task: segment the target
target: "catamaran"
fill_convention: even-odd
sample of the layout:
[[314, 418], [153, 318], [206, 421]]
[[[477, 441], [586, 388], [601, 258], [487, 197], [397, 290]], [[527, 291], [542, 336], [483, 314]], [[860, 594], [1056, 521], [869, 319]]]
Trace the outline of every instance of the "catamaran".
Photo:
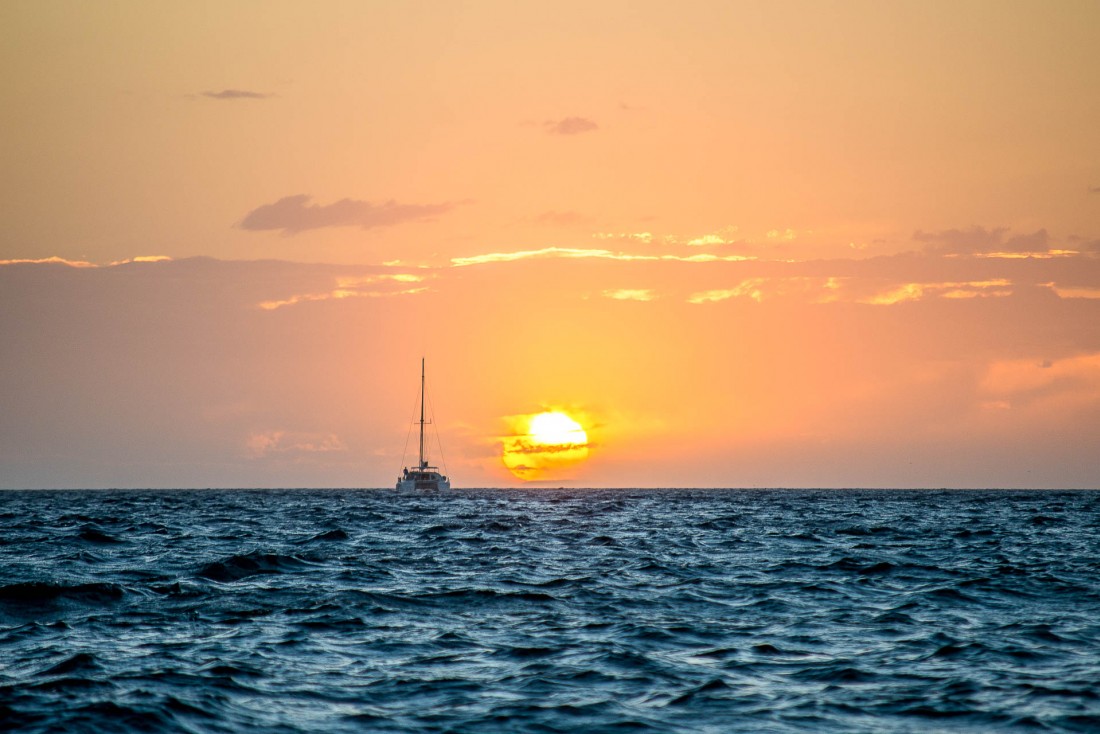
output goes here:
[[439, 472], [438, 467], [430, 466], [425, 454], [425, 404], [426, 400], [425, 389], [425, 373], [424, 358], [422, 358], [422, 370], [420, 392], [419, 447], [419, 459], [415, 468], [404, 467], [402, 471], [402, 475], [397, 479], [396, 490], [411, 490], [415, 489], [440, 490], [450, 489], [450, 482], [448, 478]]

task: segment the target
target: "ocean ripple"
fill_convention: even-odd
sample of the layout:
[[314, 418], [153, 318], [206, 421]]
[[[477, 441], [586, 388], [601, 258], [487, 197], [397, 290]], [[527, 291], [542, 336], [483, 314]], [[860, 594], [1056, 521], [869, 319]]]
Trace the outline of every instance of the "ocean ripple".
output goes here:
[[6, 492], [0, 519], [0, 731], [338, 732], [548, 732], [633, 730], [655, 732], [757, 732], [1100, 731], [1100, 492], [655, 490], [479, 490], [406, 494], [389, 491], [193, 491]]

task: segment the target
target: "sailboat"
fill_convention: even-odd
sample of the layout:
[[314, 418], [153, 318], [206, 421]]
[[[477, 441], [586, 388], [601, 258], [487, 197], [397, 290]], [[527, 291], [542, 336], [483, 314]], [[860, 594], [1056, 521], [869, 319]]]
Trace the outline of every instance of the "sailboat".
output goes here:
[[425, 389], [425, 361], [422, 357], [422, 368], [420, 392], [419, 447], [419, 460], [415, 468], [404, 467], [396, 482], [396, 490], [411, 490], [415, 489], [440, 490], [450, 489], [450, 482], [448, 478], [439, 472], [438, 467], [430, 466], [425, 456], [425, 404], [426, 400]]

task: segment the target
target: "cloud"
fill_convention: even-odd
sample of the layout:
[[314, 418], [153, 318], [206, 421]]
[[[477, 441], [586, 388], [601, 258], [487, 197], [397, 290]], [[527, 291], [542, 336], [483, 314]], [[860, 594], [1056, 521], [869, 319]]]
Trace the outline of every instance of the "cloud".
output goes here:
[[651, 289], [619, 289], [615, 290], [607, 290], [603, 291], [603, 296], [616, 300], [651, 301], [656, 297]]
[[537, 420], [538, 414], [504, 416], [510, 434], [500, 438], [501, 458], [504, 465], [515, 477], [525, 481], [560, 478], [563, 473], [588, 458], [591, 445], [587, 434], [578, 422], [575, 429], [559, 437], [557, 441], [542, 441], [532, 434], [533, 421]]
[[744, 246], [750, 243], [739, 236], [739, 227], [735, 225], [730, 225], [720, 229], [700, 234], [661, 234], [648, 231], [636, 232], [596, 232], [591, 235], [594, 239], [605, 240], [639, 241], [648, 244], [655, 242], [659, 242], [669, 245], [685, 245], [691, 247], [710, 247], [736, 245]]
[[597, 232], [592, 235], [593, 238], [603, 240], [631, 240], [643, 242], [649, 245], [653, 240], [653, 234], [650, 232], [624, 233]]
[[334, 433], [293, 432], [282, 430], [268, 430], [251, 433], [244, 443], [249, 457], [258, 459], [273, 455], [299, 455], [347, 451], [347, 445]]
[[411, 221], [425, 221], [451, 210], [455, 206], [450, 203], [422, 205], [399, 204], [392, 201], [376, 204], [366, 201], [351, 199], [343, 199], [327, 205], [309, 204], [311, 197], [304, 194], [282, 197], [274, 203], [260, 206], [248, 213], [238, 225], [243, 229], [254, 231], [281, 230], [284, 235], [292, 235], [306, 230], [330, 227], [356, 226], [366, 229], [390, 226]]
[[263, 99], [269, 98], [273, 96], [272, 94], [262, 93], [248, 90], [232, 89], [224, 89], [216, 92], [212, 91], [205, 91], [200, 94], [208, 98], [219, 100]]
[[56, 256], [45, 258], [28, 258], [0, 260], [0, 266], [24, 264], [59, 264], [77, 268], [89, 268], [110, 267], [135, 263], [152, 263], [172, 260], [170, 256], [157, 255], [153, 256], [137, 256], [111, 262], [104, 265], [82, 260], [71, 260]]
[[853, 299], [844, 289], [847, 279], [834, 276], [826, 277], [788, 276], [786, 277], [760, 277], [746, 278], [733, 287], [707, 290], [690, 293], [686, 299], [689, 304], [698, 304], [718, 302], [736, 298], [746, 298], [758, 303], [779, 298], [795, 298], [807, 303], [821, 304], [838, 302]]
[[1100, 238], [1091, 239], [1077, 235], [1071, 235], [1066, 238], [1067, 242], [1071, 243], [1077, 253], [1093, 253], [1100, 254]]
[[32, 259], [28, 258], [0, 260], [0, 266], [16, 265], [23, 264], [62, 264], [70, 267], [83, 268], [94, 268], [99, 266], [94, 263], [84, 261], [70, 260], [56, 256], [52, 256], [47, 258]]
[[708, 234], [689, 240], [686, 244], [690, 246], [705, 246], [727, 244], [727, 241], [723, 239], [720, 235], [711, 234]]
[[873, 305], [891, 305], [902, 302], [919, 300], [927, 296], [937, 296], [949, 299], [994, 298], [1011, 296], [1013, 283], [1009, 280], [1000, 278], [996, 279], [952, 282], [912, 282], [899, 284], [888, 289], [868, 296], [857, 298], [855, 302]]
[[733, 288], [723, 289], [716, 289], [694, 293], [689, 296], [687, 300], [692, 304], [700, 304], [710, 302], [717, 302], [734, 298], [746, 296], [757, 302], [761, 302], [763, 298], [762, 288], [766, 279], [758, 278], [745, 280]]
[[998, 399], [1011, 409], [1037, 404], [1062, 401], [1074, 404], [1100, 403], [1100, 353], [1087, 353], [1072, 356], [1055, 361], [1047, 359], [1040, 362], [1030, 359], [1011, 359], [994, 361], [989, 365], [981, 385], [982, 391], [992, 399]]
[[590, 258], [629, 261], [674, 261], [699, 263], [720, 262], [737, 262], [755, 260], [752, 256], [731, 255], [721, 256], [705, 253], [688, 256], [670, 255], [639, 255], [600, 249], [548, 247], [537, 250], [521, 251], [505, 253], [491, 253], [465, 257], [451, 258], [452, 265], [458, 267], [478, 264], [506, 262], [535, 258], [558, 258], [577, 259]]
[[1092, 186], [1088, 189], [1089, 193], [1100, 193], [1100, 186]]
[[269, 311], [306, 302], [337, 300], [349, 298], [378, 298], [422, 293], [429, 290], [424, 286], [390, 290], [378, 287], [382, 283], [417, 283], [424, 280], [424, 276], [403, 273], [354, 277], [337, 277], [335, 288], [324, 292], [294, 294], [285, 298], [261, 301], [257, 305], [260, 309]]
[[132, 258], [128, 258], [112, 262], [110, 265], [124, 265], [134, 263], [153, 263], [170, 261], [174, 258], [164, 255], [152, 255], [150, 256], [136, 256]]
[[919, 242], [928, 243], [925, 248], [930, 251], [959, 253], [991, 250], [999, 247], [1008, 228], [999, 228], [987, 229], [975, 225], [968, 230], [951, 229], [934, 232], [915, 231], [912, 238]]
[[732, 287], [692, 292], [687, 297], [687, 302], [693, 304], [713, 303], [737, 298], [749, 299], [758, 303], [775, 299], [795, 299], [808, 304], [853, 303], [883, 306], [928, 298], [965, 299], [1007, 297], [1013, 294], [1013, 282], [1003, 277], [978, 280], [921, 282], [892, 280], [876, 283], [851, 277], [775, 276], [746, 278]]
[[577, 116], [572, 116], [553, 121], [549, 121], [544, 124], [549, 134], [564, 135], [570, 136], [594, 131], [599, 129], [598, 124], [591, 120]]
[[[452, 360], [440, 374], [437, 411], [452, 472], [468, 486], [512, 486], [520, 480], [501, 463], [499, 416], [533, 398], [645, 412], [660, 424], [641, 431], [632, 415], [603, 415], [592, 458], [545, 473], [555, 483], [579, 475], [586, 487], [726, 478], [732, 463], [754, 462], [748, 481], [957, 484], [1030, 482], [1042, 486], [1096, 486], [1095, 436], [1100, 434], [1100, 363], [1073, 358], [1100, 353], [1100, 298], [1059, 298], [1045, 282], [1059, 289], [1100, 289], [1100, 258], [1001, 259], [927, 257], [911, 253], [852, 260], [713, 262], [554, 257], [467, 268], [427, 268], [196, 259], [89, 269], [46, 263], [0, 267], [0, 330], [7, 359], [0, 371], [0, 486], [392, 486], [415, 390], [404, 391], [417, 362], [416, 335], [429, 332], [432, 354], [506, 354], [508, 359]], [[405, 298], [355, 297], [262, 310], [259, 302], [343, 290], [382, 292], [424, 285], [431, 292]], [[517, 349], [516, 311], [545, 333], [566, 334], [574, 349]], [[746, 295], [700, 306], [685, 302], [690, 294], [731, 288], [761, 278], [762, 304]], [[857, 301], [911, 283], [921, 284], [922, 297], [892, 306], [859, 305]], [[996, 280], [1010, 281], [1013, 296], [957, 299], [944, 294]], [[539, 391], [492, 397], [516, 370], [536, 376]], [[659, 298], [650, 304], [608, 300], [603, 289], [653, 289]], [[520, 443], [513, 459], [523, 479], [543, 478], [532, 454]], [[629, 376], [612, 384], [588, 378], [596, 372]], [[915, 450], [925, 459], [898, 478]], [[634, 244], [653, 255], [681, 251]], [[428, 313], [446, 315], [444, 321], [423, 322]], [[724, 380], [737, 390], [707, 389]], [[542, 452], [558, 461], [569, 452]]]
[[1051, 249], [1050, 235], [1045, 228], [1026, 234], [1022, 234], [1006, 237], [1009, 230], [1003, 227], [989, 229], [979, 226], [974, 226], [967, 230], [952, 229], [935, 232], [916, 231], [913, 236], [914, 240], [926, 243], [925, 248], [926, 253], [953, 256], [973, 255], [983, 257], [1001, 257], [1005, 258], [1054, 256], [1073, 253], [1072, 251]]
[[1053, 283], [1047, 284], [1047, 286], [1062, 299], [1100, 299], [1100, 288], [1094, 287], [1075, 287], [1071, 286], [1065, 287], [1060, 287]]
[[504, 253], [490, 253], [464, 257], [452, 258], [452, 264], [457, 267], [486, 263], [507, 262], [532, 258], [549, 257], [572, 258], [613, 258], [615, 254], [608, 250], [594, 249], [548, 247], [537, 250], [519, 251]]
[[866, 298], [859, 299], [860, 303], [872, 305], [892, 305], [909, 301], [919, 300], [924, 296], [925, 288], [921, 283], [906, 283]]

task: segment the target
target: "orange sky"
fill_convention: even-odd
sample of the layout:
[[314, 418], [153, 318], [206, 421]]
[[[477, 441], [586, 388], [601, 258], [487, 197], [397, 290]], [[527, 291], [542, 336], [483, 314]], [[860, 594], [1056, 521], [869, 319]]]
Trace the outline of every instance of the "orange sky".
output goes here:
[[0, 222], [0, 486], [388, 486], [399, 470], [423, 353], [448, 468], [458, 487], [516, 484], [500, 457], [518, 416], [559, 408], [582, 422], [590, 442], [585, 457], [546, 474], [547, 483], [600, 486], [1098, 486], [1100, 480], [1100, 101], [1100, 6], [1094, 3], [622, 2], [579, 3], [7, 3], [0, 7]]

